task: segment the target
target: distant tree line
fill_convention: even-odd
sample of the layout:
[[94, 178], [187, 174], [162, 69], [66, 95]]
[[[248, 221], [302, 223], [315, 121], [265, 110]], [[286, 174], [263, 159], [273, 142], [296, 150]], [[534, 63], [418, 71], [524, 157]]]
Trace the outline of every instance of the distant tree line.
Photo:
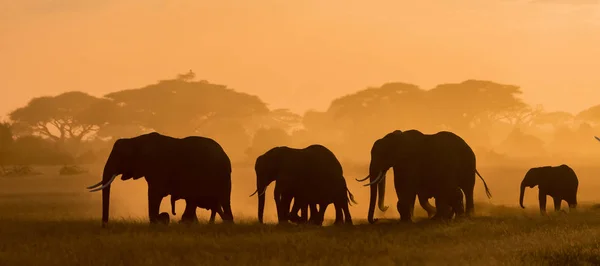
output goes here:
[[343, 159], [360, 161], [368, 159], [370, 148], [374, 140], [395, 129], [405, 130], [414, 128], [429, 133], [445, 130], [453, 131], [464, 137], [476, 150], [514, 156], [534, 156], [552, 153], [576, 153], [589, 144], [579, 140], [594, 135], [600, 122], [600, 104], [576, 114], [565, 112], [547, 112], [540, 106], [529, 106], [519, 97], [522, 92], [518, 86], [479, 80], [468, 80], [458, 83], [441, 84], [428, 90], [406, 83], [387, 83], [375, 88], [369, 88], [334, 99], [326, 111], [308, 111], [301, 115], [285, 109], [271, 109], [257, 96], [239, 92], [222, 85], [196, 80], [193, 72], [139, 88], [113, 92], [99, 98], [80, 91], [65, 92], [59, 95], [33, 98], [28, 104], [11, 112], [8, 121], [0, 124], [0, 165], [15, 164], [65, 164], [88, 163], [105, 160], [115, 140], [154, 131], [177, 137], [196, 135], [211, 137], [218, 141], [235, 162], [252, 162], [256, 157], [275, 145], [286, 145], [300, 147], [315, 143], [327, 145]]

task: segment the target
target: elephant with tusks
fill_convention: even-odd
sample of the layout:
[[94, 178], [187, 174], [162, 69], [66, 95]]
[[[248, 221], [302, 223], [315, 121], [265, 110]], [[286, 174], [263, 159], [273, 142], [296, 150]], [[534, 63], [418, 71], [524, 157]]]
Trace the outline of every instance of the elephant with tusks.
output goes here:
[[295, 206], [291, 213], [296, 213], [299, 208], [304, 208], [308, 205], [311, 211], [310, 222], [314, 224], [321, 225], [323, 221], [326, 208], [329, 204], [333, 203], [336, 210], [336, 217], [335, 224], [353, 224], [348, 205], [350, 201], [356, 203], [353, 196], [347, 188], [341, 164], [330, 150], [321, 145], [311, 145], [302, 149], [283, 146], [273, 148], [257, 158], [255, 165], [255, 169], [257, 180], [257, 189], [251, 196], [257, 193], [259, 198], [258, 207], [258, 220], [262, 224], [265, 201], [265, 192], [267, 187], [271, 182], [275, 181], [274, 197], [277, 209], [279, 223], [285, 223], [290, 219], [289, 210], [292, 198]]
[[[474, 153], [467, 143], [460, 137], [453, 133], [444, 131], [433, 134], [424, 134], [417, 130], [400, 131], [396, 130], [375, 141], [371, 150], [371, 159], [369, 167], [369, 174], [363, 179], [356, 179], [360, 182], [370, 179], [369, 183], [364, 186], [370, 186], [370, 202], [368, 212], [368, 223], [373, 223], [378, 220], [373, 218], [376, 200], [381, 211], [385, 211], [389, 208], [384, 205], [386, 172], [393, 167], [395, 188], [398, 199], [397, 206], [402, 221], [411, 221], [415, 198], [418, 197], [422, 207], [431, 215], [434, 211], [433, 219], [449, 219], [454, 213], [458, 217], [463, 215], [465, 211], [463, 204], [463, 192], [465, 197], [466, 215], [470, 216], [474, 210], [473, 194], [476, 174], [483, 182], [488, 199], [491, 194], [484, 180], [476, 169], [476, 161]], [[426, 200], [431, 197], [435, 198], [435, 210]]]
[[[218, 203], [223, 209], [223, 222], [234, 222], [230, 204], [231, 188], [231, 161], [220, 145], [212, 139], [198, 136], [191, 136], [183, 138], [175, 138], [154, 132], [135, 137], [118, 139], [114, 144], [104, 168], [102, 179], [99, 183], [88, 187], [90, 192], [102, 191], [102, 223], [104, 227], [108, 222], [109, 218], [110, 192], [111, 186], [117, 176], [121, 175], [121, 180], [138, 179], [144, 177], [148, 185], [148, 212], [150, 223], [169, 223], [169, 213], [159, 213], [159, 209], [162, 199], [170, 194], [193, 203], [196, 197], [202, 197]], [[196, 218], [195, 207], [187, 207], [181, 220]]]

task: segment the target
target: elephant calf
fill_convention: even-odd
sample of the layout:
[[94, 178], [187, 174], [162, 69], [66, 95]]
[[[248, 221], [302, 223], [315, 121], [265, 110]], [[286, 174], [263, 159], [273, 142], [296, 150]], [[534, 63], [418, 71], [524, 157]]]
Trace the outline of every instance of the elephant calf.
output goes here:
[[[216, 214], [218, 213], [222, 220], [224, 213], [221, 204], [219, 204], [218, 199], [209, 197], [198, 197], [191, 200], [186, 199], [186, 208], [182, 217], [181, 222], [197, 222], [196, 212], [196, 208], [203, 208], [211, 211], [211, 215], [209, 219], [209, 223], [214, 223]], [[171, 202], [172, 214], [176, 216], [175, 209], [175, 202], [182, 198], [177, 196], [171, 195]]]
[[523, 202], [525, 187], [533, 188], [535, 185], [539, 186], [539, 204], [541, 215], [546, 215], [546, 196], [551, 196], [554, 201], [555, 211], [559, 211], [562, 200], [565, 200], [569, 205], [570, 210], [574, 210], [577, 204], [577, 200], [576, 196], [578, 188], [578, 179], [573, 169], [563, 163], [561, 166], [547, 166], [532, 168], [527, 172], [521, 183], [520, 190], [520, 197], [519, 202], [521, 207], [524, 209]]

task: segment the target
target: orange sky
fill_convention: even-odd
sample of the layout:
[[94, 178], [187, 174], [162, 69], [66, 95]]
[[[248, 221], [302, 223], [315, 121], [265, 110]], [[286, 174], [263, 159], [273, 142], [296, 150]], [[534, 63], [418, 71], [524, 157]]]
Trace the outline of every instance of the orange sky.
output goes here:
[[550, 110], [558, 109], [575, 112], [600, 103], [600, 3], [593, 0], [542, 0], [534, 2], [527, 0], [508, 0], [404, 1], [312, 0], [292, 1], [286, 0], [220, 1], [178, 0], [174, 1], [152, 0], [0, 0], [0, 115], [24, 104], [33, 96], [51, 95], [70, 90], [80, 90], [99, 96], [112, 91], [140, 87], [193, 69], [198, 78], [229, 86], [237, 90], [258, 95], [273, 108], [286, 107], [298, 112], [311, 108], [325, 109], [333, 98], [365, 88], [393, 81], [409, 82], [427, 88], [443, 82], [459, 82], [470, 78], [522, 85], [528, 103], [543, 104]]

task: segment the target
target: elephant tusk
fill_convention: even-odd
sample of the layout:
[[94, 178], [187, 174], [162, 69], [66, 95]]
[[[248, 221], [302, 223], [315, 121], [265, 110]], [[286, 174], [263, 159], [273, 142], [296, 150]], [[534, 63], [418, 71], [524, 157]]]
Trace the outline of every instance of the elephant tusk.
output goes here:
[[100, 182], [94, 185], [86, 187], [88, 189], [92, 189], [97, 187], [101, 185], [102, 185], [102, 181], [100, 181]]
[[257, 193], [258, 191], [258, 189], [254, 191], [249, 197], [251, 197]]
[[366, 184], [363, 186], [368, 186], [379, 183], [382, 180], [383, 174], [384, 173], [380, 172], [376, 179], [369, 183], [370, 184]]
[[365, 178], [358, 180], [360, 179], [355, 179], [356, 181], [361, 182], [365, 181], [366, 180], [371, 176], [369, 175], [368, 174]]
[[113, 182], [117, 175], [113, 175], [112, 177], [107, 183], [100, 187], [95, 189], [90, 190], [89, 192], [93, 192], [97, 191], [102, 190], [107, 187]]
[[266, 191], [266, 186], [265, 189], [258, 195], [259, 197], [264, 195]]

